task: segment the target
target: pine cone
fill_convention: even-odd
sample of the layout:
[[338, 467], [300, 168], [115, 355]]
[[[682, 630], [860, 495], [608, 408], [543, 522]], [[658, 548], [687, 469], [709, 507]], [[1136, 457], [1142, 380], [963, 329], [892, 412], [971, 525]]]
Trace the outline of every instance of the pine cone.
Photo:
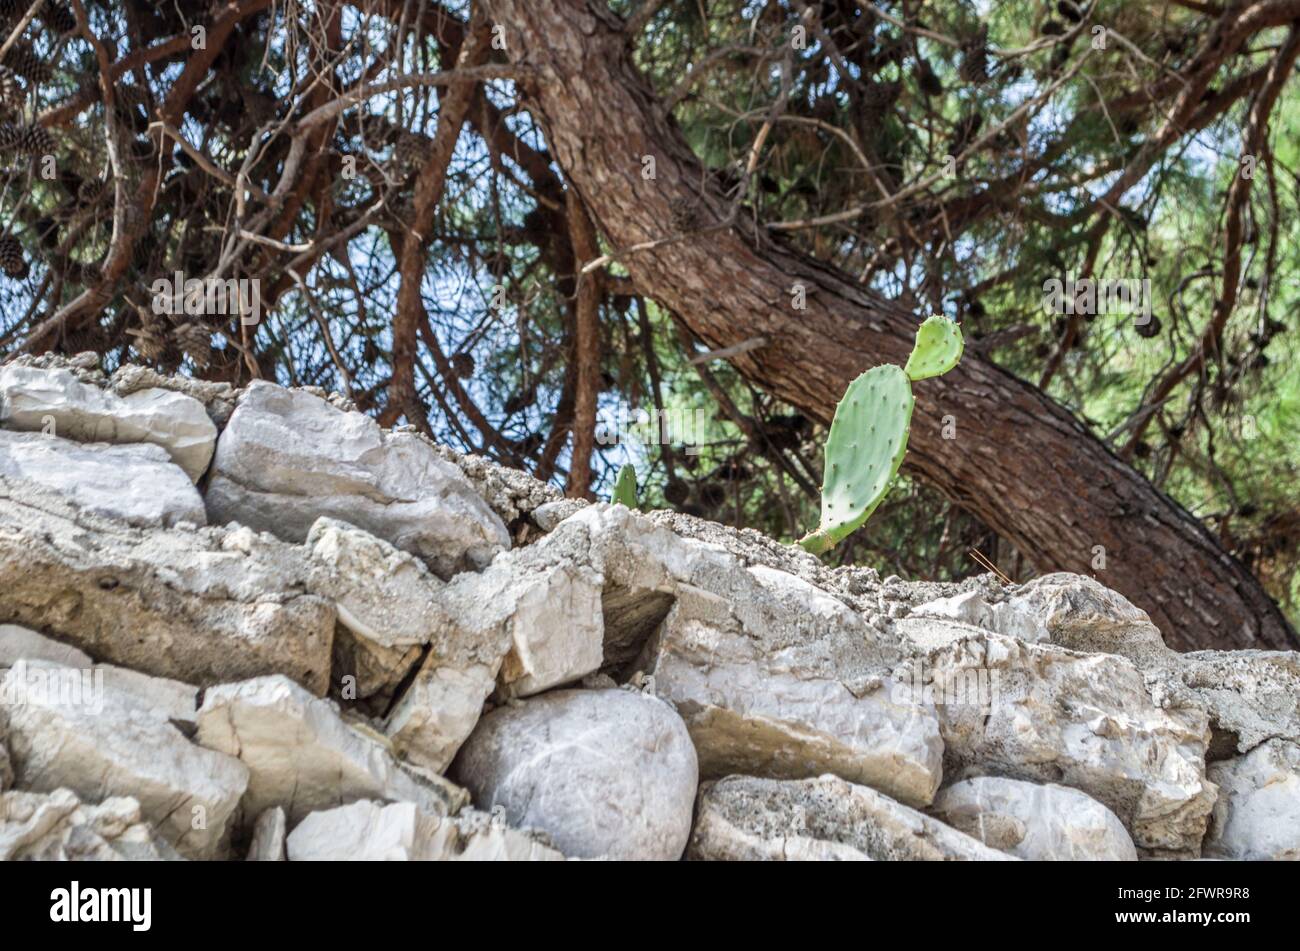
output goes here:
[[471, 377], [474, 374], [476, 365], [473, 356], [467, 352], [459, 352], [452, 355], [450, 362], [453, 370], [458, 377], [463, 379]]
[[24, 279], [28, 276], [30, 269], [21, 243], [11, 235], [2, 235], [0, 239], [0, 268], [8, 277], [16, 279]]
[[211, 332], [209, 328], [199, 323], [188, 322], [173, 328], [173, 338], [177, 347], [192, 360], [197, 368], [204, 369], [210, 364], [212, 359]]
[[20, 146], [21, 150], [26, 154], [38, 156], [50, 155], [54, 153], [56, 148], [56, 143], [50, 132], [42, 126], [36, 125], [30, 125], [23, 128]]
[[1072, 23], [1078, 23], [1082, 18], [1082, 14], [1077, 5], [1070, 0], [1058, 0], [1056, 7], [1059, 14]]
[[4, 57], [3, 65], [11, 69], [16, 73], [32, 83], [45, 83], [53, 79], [53, 70], [27, 43], [16, 43]]
[[942, 95], [943, 91], [942, 83], [929, 62], [924, 58], [918, 57], [915, 75], [919, 87], [924, 94], [932, 97]]
[[97, 204], [108, 195], [107, 182], [97, 178], [88, 178], [82, 180], [77, 187], [77, 202], [79, 207], [83, 209]]
[[988, 64], [988, 24], [982, 24], [977, 32], [961, 42], [962, 61], [959, 67], [959, 75], [962, 80], [978, 85], [987, 81], [989, 77]]
[[142, 323], [140, 328], [127, 328], [126, 333], [134, 338], [132, 345], [141, 359], [148, 363], [153, 363], [162, 358], [167, 348], [167, 341], [159, 321], [145, 309], [136, 307]]
[[1158, 335], [1162, 328], [1162, 324], [1157, 316], [1151, 315], [1149, 319], [1144, 322], [1135, 322], [1135, 328], [1139, 336], [1149, 339]]
[[399, 133], [393, 148], [393, 158], [400, 171], [404, 173], [419, 167], [426, 158], [430, 144], [427, 138], [404, 131]]
[[71, 9], [65, 5], [54, 0], [47, 0], [38, 15], [38, 16], [48, 28], [60, 34], [72, 33], [76, 28], [76, 19]]
[[37, 125], [15, 125], [11, 123], [0, 123], [0, 154], [11, 153], [36, 156], [51, 154], [55, 151], [56, 145], [54, 138], [45, 128]]
[[882, 117], [890, 111], [901, 92], [902, 82], [896, 80], [887, 82], [868, 82], [863, 93], [863, 109], [869, 116]]
[[15, 74], [7, 68], [0, 66], [0, 109], [9, 112], [20, 114], [25, 106], [25, 93]]

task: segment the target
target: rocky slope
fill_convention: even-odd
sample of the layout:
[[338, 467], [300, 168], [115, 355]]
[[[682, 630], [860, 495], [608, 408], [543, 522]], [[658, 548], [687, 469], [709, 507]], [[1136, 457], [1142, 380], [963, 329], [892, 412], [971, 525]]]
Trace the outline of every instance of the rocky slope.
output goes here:
[[1300, 655], [1275, 651], [1172, 653], [1145, 614], [1092, 578], [1058, 574], [1006, 589], [987, 577], [956, 585], [908, 583], [864, 569], [827, 569], [809, 554], [760, 536], [677, 515], [571, 502], [525, 475], [451, 452], [408, 430], [384, 431], [337, 396], [258, 383], [239, 391], [127, 367], [108, 377], [89, 356], [16, 360], [0, 371], [0, 857], [94, 859], [786, 859], [977, 859], [1300, 858]]

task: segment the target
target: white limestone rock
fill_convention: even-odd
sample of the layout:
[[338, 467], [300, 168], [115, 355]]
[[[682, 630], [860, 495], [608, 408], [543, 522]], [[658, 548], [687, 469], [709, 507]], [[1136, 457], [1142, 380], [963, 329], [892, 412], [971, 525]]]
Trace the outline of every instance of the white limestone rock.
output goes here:
[[246, 861], [286, 861], [286, 851], [287, 819], [284, 809], [278, 806], [263, 811], [258, 817], [254, 826], [253, 836]]
[[477, 807], [489, 811], [501, 806], [510, 825], [543, 830], [565, 856], [633, 860], [677, 860], [690, 833], [692, 804], [698, 780], [697, 758], [684, 724], [667, 703], [629, 690], [609, 690], [558, 690], [494, 710], [485, 716], [458, 755], [451, 775], [471, 791]]
[[546, 502], [531, 511], [530, 516], [534, 523], [544, 532], [550, 532], [559, 524], [570, 516], [590, 504], [587, 500], [579, 499], [563, 498]]
[[[809, 622], [807, 638], [796, 637], [792, 628], [777, 624], [711, 623], [697, 607], [707, 599], [685, 592], [663, 625], [651, 665], [656, 693], [673, 701], [685, 719], [700, 756], [702, 776], [714, 777], [734, 772], [794, 779], [829, 772], [879, 789], [909, 804], [924, 805], [931, 800], [940, 782], [943, 746], [933, 705], [923, 697], [899, 696], [881, 674], [859, 665], [850, 636], [859, 626], [856, 616], [827, 596], [814, 597], [799, 580], [786, 574], [782, 582], [791, 596], [781, 599], [790, 610], [804, 609]], [[753, 568], [761, 578], [771, 569]]]
[[[1038, 577], [1016, 588], [1002, 609], [1021, 616], [1034, 618], [1046, 632], [1051, 643], [1081, 652], [1118, 654], [1141, 666], [1148, 659], [1172, 655], [1159, 631], [1145, 612], [1135, 606], [1123, 596], [1090, 577], [1070, 573], [1058, 572]], [[997, 633], [1018, 636], [1014, 631], [995, 629]]]
[[[1031, 618], [1045, 631], [1045, 638], [1034, 638], [1076, 651], [1117, 655], [1132, 661], [1141, 672], [1152, 699], [1159, 707], [1201, 709], [1208, 714], [1214, 735], [1211, 752], [1216, 759], [1249, 751], [1273, 736], [1300, 742], [1300, 653], [1288, 651], [1240, 650], [1177, 652], [1170, 649], [1148, 615], [1121, 595], [1089, 577], [1053, 572], [1011, 589], [1002, 603], [969, 594], [958, 596], [974, 607], [959, 613], [958, 619], [1000, 634], [1031, 639], [997, 620], [998, 612]], [[895, 626], [915, 641], [919, 625], [933, 638], [937, 635], [934, 604], [919, 606]], [[948, 630], [943, 637], [949, 642], [964, 635]]]
[[398, 764], [384, 737], [360, 723], [345, 722], [334, 702], [313, 696], [288, 678], [276, 675], [207, 689], [198, 717], [197, 743], [239, 759], [251, 773], [243, 806], [246, 815], [254, 816], [277, 806], [284, 809], [291, 825], [313, 811], [370, 798], [412, 802], [433, 816], [453, 813], [469, 800], [466, 793], [440, 777]]
[[191, 725], [196, 715], [198, 687], [168, 678], [153, 677], [125, 668], [104, 664], [94, 664], [89, 656], [72, 646], [56, 641], [37, 632], [14, 625], [0, 625], [0, 673], [24, 661], [67, 667], [89, 672], [92, 681], [98, 676], [104, 680], [106, 701], [153, 712], [159, 719]]
[[734, 775], [701, 787], [695, 827], [687, 854], [688, 859], [702, 861], [912, 861], [1007, 860], [1011, 857], [873, 790], [829, 774], [816, 778], [786, 781]]
[[295, 827], [287, 842], [290, 861], [564, 861], [564, 855], [549, 846], [544, 837], [530, 831], [518, 831], [469, 808], [452, 818], [427, 815], [411, 803], [386, 804], [369, 800], [311, 814]]
[[[912, 607], [896, 625], [900, 631], [927, 650], [962, 636], [960, 626], [967, 625], [1029, 643], [1049, 643], [1087, 653], [1115, 653], [1143, 666], [1143, 660], [1172, 655], [1148, 615], [1119, 594], [1087, 576], [1058, 571], [1008, 589], [973, 588]], [[931, 621], [951, 621], [956, 625], [935, 625]]]
[[181, 393], [156, 387], [141, 389], [124, 396], [81, 381], [67, 368], [46, 369], [10, 364], [0, 368], [0, 426], [15, 431], [52, 432], [59, 437], [80, 442], [121, 444], [150, 443], [162, 447], [193, 483], [199, 480], [210, 462], [217, 439], [217, 429], [201, 402]]
[[195, 724], [198, 707], [198, 687], [168, 678], [154, 677], [132, 670], [111, 665], [99, 664], [90, 668], [92, 676], [103, 675], [107, 700], [123, 707], [151, 714], [160, 720], [190, 727]]
[[1209, 857], [1238, 860], [1279, 860], [1300, 861], [1300, 744], [1275, 738], [1263, 743], [1246, 755], [1210, 764], [1209, 777], [1219, 785], [1219, 795], [1205, 842], [1205, 854]]
[[497, 606], [507, 608], [510, 614], [502, 621], [508, 629], [511, 648], [505, 659], [499, 677], [505, 695], [526, 697], [578, 680], [602, 667], [604, 636], [600, 576], [585, 566], [563, 565], [536, 571], [523, 570], [513, 577], [501, 578], [490, 569], [478, 586], [501, 592]]
[[0, 680], [0, 715], [7, 733], [18, 788], [47, 793], [66, 787], [88, 802], [123, 795], [138, 800], [143, 815], [183, 854], [196, 859], [220, 856], [236, 809], [248, 783], [248, 770], [234, 758], [195, 746], [153, 709], [143, 709], [137, 696], [123, 696], [92, 672], [23, 660]]
[[1162, 705], [1195, 707], [1207, 711], [1215, 734], [1215, 755], [1220, 758], [1247, 752], [1273, 737], [1300, 742], [1300, 652], [1244, 650], [1236, 651], [1201, 651], [1172, 655], [1163, 662], [1149, 664], [1142, 670], [1153, 698]]
[[72, 667], [87, 668], [93, 665], [91, 658], [82, 651], [71, 645], [57, 641], [38, 632], [18, 625], [5, 624], [0, 626], [0, 669], [7, 669], [14, 666], [19, 660], [40, 661]]
[[494, 690], [498, 671], [507, 645], [470, 645], [453, 645], [450, 654], [440, 654], [433, 649], [412, 682], [395, 705], [384, 724], [384, 730], [396, 754], [413, 765], [437, 773], [445, 770], [478, 722], [486, 699]]
[[444, 602], [465, 638], [484, 643], [510, 645], [498, 677], [505, 696], [530, 696], [555, 687], [577, 681], [601, 668], [604, 656], [604, 629], [602, 613], [603, 576], [591, 566], [553, 553], [542, 544], [500, 555], [482, 574], [457, 577], [444, 593]]
[[0, 794], [0, 861], [174, 861], [183, 859], [165, 840], [157, 836], [137, 801], [128, 797], [111, 797], [97, 804], [83, 803], [70, 789], [58, 789], [49, 793], [16, 791]]
[[289, 675], [321, 695], [328, 684], [335, 621], [334, 603], [311, 592], [318, 568], [302, 549], [244, 529], [140, 529], [79, 511], [54, 494], [0, 480], [0, 620], [42, 631], [107, 663], [203, 686], [275, 672]]
[[385, 433], [375, 421], [358, 412], [344, 412], [312, 394], [258, 381], [248, 386], [218, 442], [206, 498], [210, 520], [219, 524], [234, 520], [294, 542], [304, 541], [317, 517], [340, 518], [424, 559], [444, 579], [465, 568], [481, 568], [511, 543], [504, 523], [475, 492], [459, 468], [441, 458], [433, 446], [411, 432]]
[[1029, 861], [1136, 861], [1138, 856], [1130, 836], [1113, 812], [1079, 790], [1053, 784], [1039, 784], [997, 777], [978, 777], [960, 782], [941, 790], [929, 812], [936, 818], [992, 847]]
[[357, 527], [332, 518], [317, 519], [305, 540], [313, 559], [327, 569], [316, 591], [331, 598], [336, 604], [340, 624], [348, 633], [348, 637], [336, 636], [334, 679], [350, 674], [356, 677], [356, 698], [364, 699], [396, 686], [419, 659], [422, 647], [430, 642], [435, 632], [448, 628], [450, 619], [439, 603], [443, 584], [418, 558]]
[[144, 444], [116, 446], [105, 444], [83, 444], [39, 433], [17, 433], [0, 430], [0, 478], [34, 483], [59, 494], [80, 510], [123, 520], [131, 525], [161, 527], [183, 522], [199, 525], [207, 523], [202, 499], [188, 477], [159, 446]]
[[1034, 613], [1020, 610], [1018, 605], [1004, 602], [989, 602], [980, 590], [968, 590], [953, 596], [932, 601], [913, 608], [909, 617], [928, 617], [954, 621], [979, 627], [1029, 642], [1047, 641], [1050, 635], [1042, 619]]
[[689, 727], [704, 778], [740, 772], [796, 779], [828, 772], [877, 787], [905, 802], [928, 804], [939, 784], [943, 749], [933, 705], [910, 697], [899, 703], [892, 696], [887, 674], [902, 657], [893, 645], [881, 643], [860, 615], [838, 599], [791, 574], [761, 565], [745, 568], [736, 556], [714, 545], [682, 537], [625, 508], [600, 504], [581, 508], [527, 550], [592, 566], [602, 577], [606, 667], [642, 670], [653, 679], [655, 693], [673, 702]]
[[1116, 813], [1140, 848], [1195, 856], [1215, 799], [1215, 786], [1205, 776], [1205, 754], [1211, 734], [1203, 710], [1157, 707], [1147, 692], [1141, 675], [1131, 662], [1111, 654], [1083, 654], [1048, 645], [1034, 645], [967, 627], [969, 635], [918, 660], [926, 687], [933, 689], [945, 746], [945, 776], [951, 781], [979, 775], [995, 775], [1038, 782], [1054, 782], [1084, 791]]
[[402, 757], [439, 773], [446, 768], [480, 716], [483, 703], [498, 685], [503, 696], [527, 696], [577, 680], [599, 669], [603, 661], [602, 575], [592, 567], [554, 553], [539, 544], [500, 555], [483, 573], [461, 573], [440, 592], [438, 606], [446, 620], [435, 630], [429, 653], [418, 675], [390, 713], [385, 728]]

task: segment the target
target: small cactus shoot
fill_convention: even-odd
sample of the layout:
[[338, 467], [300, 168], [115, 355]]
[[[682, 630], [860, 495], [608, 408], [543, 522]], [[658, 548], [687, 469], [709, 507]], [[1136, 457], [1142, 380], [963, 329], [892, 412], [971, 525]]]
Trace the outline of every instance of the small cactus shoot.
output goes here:
[[631, 510], [638, 507], [636, 474], [634, 467], [628, 463], [621, 467], [614, 486], [611, 501], [613, 503], [622, 504]]
[[906, 452], [913, 406], [912, 382], [943, 374], [955, 366], [964, 350], [960, 327], [941, 316], [930, 316], [918, 330], [916, 342], [905, 369], [892, 364], [875, 367], [856, 378], [849, 386], [836, 409], [824, 449], [825, 460], [819, 528], [800, 539], [800, 546], [815, 554], [825, 553], [864, 524], [893, 484]]
[[964, 345], [961, 330], [956, 323], [940, 316], [932, 316], [922, 323], [917, 333], [915, 345], [904, 369], [910, 381], [915, 382], [944, 374], [955, 366], [963, 353]]

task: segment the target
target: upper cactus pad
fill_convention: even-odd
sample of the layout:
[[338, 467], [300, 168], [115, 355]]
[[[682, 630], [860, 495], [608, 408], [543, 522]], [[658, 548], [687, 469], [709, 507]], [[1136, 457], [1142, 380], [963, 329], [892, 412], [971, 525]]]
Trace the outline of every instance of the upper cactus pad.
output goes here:
[[963, 353], [964, 345], [962, 334], [957, 324], [942, 316], [935, 315], [925, 320], [918, 330], [914, 348], [904, 369], [910, 381], [918, 381], [943, 374], [955, 366]]

